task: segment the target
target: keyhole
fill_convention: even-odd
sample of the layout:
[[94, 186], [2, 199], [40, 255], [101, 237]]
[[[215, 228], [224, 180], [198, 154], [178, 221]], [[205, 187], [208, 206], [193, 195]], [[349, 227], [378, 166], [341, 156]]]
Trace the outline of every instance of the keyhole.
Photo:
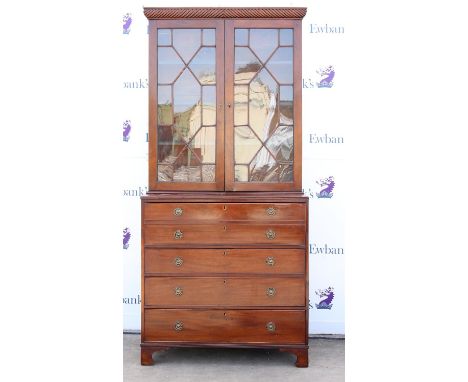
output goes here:
[[224, 231], [228, 230], [227, 229], [225, 225], [224, 227]]
[[226, 212], [227, 208], [225, 204], [223, 207], [223, 211], [224, 209]]

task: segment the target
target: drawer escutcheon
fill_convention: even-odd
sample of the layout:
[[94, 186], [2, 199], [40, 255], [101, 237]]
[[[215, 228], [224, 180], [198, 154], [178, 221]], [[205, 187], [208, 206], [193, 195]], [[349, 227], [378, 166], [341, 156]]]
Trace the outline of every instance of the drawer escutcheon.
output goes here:
[[265, 233], [265, 234], [267, 238], [267, 239], [271, 240], [275, 239], [276, 235], [275, 231], [271, 229], [268, 229]]
[[183, 209], [178, 207], [174, 209], [174, 215], [177, 216], [181, 216], [183, 213]]
[[181, 331], [183, 328], [183, 322], [179, 321], [176, 321], [174, 325], [174, 330], [179, 331]]
[[266, 295], [269, 297], [273, 297], [276, 293], [276, 291], [274, 287], [268, 287], [266, 291]]
[[270, 257], [267, 257], [265, 261], [268, 266], [273, 266], [275, 263], [274, 257], [268, 256]]
[[180, 287], [176, 287], [174, 290], [176, 296], [180, 296], [183, 295], [183, 289]]
[[275, 323], [273, 322], [268, 322], [266, 325], [266, 329], [269, 331], [274, 332], [276, 329]]
[[180, 267], [183, 263], [183, 259], [180, 257], [176, 257], [174, 260], [175, 265], [178, 267]]
[[180, 230], [176, 230], [174, 233], [174, 239], [178, 240], [183, 238], [183, 232]]
[[270, 216], [272, 216], [276, 215], [277, 211], [278, 210], [273, 207], [270, 207], [266, 209], [266, 214]]

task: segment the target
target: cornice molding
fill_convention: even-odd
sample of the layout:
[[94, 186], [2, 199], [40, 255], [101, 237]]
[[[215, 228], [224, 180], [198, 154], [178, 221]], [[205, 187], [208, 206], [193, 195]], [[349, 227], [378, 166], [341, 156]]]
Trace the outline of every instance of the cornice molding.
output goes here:
[[145, 7], [144, 13], [148, 20], [163, 19], [208, 19], [215, 18], [234, 19], [238, 18], [257, 19], [302, 19], [307, 12], [307, 8], [274, 7], [264, 8], [257, 7], [239, 8], [217, 8], [213, 7], [197, 8], [189, 8]]

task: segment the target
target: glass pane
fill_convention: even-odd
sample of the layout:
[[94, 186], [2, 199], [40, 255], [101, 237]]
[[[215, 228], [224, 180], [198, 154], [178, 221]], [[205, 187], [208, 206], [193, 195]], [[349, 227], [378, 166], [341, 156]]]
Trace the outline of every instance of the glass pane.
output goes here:
[[250, 47], [260, 59], [264, 63], [273, 52], [278, 45], [278, 29], [250, 29]]
[[280, 164], [279, 169], [279, 181], [282, 182], [292, 182], [293, 180], [293, 167], [292, 163], [287, 163], [289, 164]]
[[158, 29], [158, 45], [161, 46], [167, 46], [172, 44], [171, 31], [170, 29]]
[[248, 177], [248, 165], [236, 165], [235, 168], [235, 181], [238, 182], [246, 182], [249, 180]]
[[202, 182], [215, 182], [215, 171], [216, 169], [215, 165], [203, 165], [202, 168]]
[[256, 182], [278, 182], [279, 179], [278, 174], [278, 164], [275, 160], [265, 148], [262, 148], [251, 163], [249, 167], [250, 175], [249, 181]]
[[248, 125], [248, 102], [249, 86], [234, 86], [234, 125]]
[[280, 124], [291, 125], [293, 124], [294, 115], [293, 104], [293, 86], [280, 86]]
[[273, 134], [268, 140], [265, 145], [278, 161], [291, 161], [293, 158], [293, 126], [282, 126], [280, 125]]
[[185, 63], [188, 63], [200, 46], [201, 44], [201, 29], [173, 29], [173, 43], [174, 47], [181, 56]]
[[215, 44], [215, 29], [203, 29], [203, 37], [202, 45], [214, 46]]
[[163, 47], [158, 49], [158, 71], [157, 75], [159, 84], [165, 84], [172, 83], [176, 77], [181, 71], [183, 69], [184, 65], [174, 50], [170, 47]]
[[237, 84], [248, 84], [262, 66], [261, 64], [249, 48], [235, 48], [235, 73], [234, 82]]
[[185, 69], [181, 76], [177, 80], [174, 85], [174, 116], [175, 126], [184, 138], [188, 139], [195, 134], [201, 125], [201, 109], [200, 105], [201, 91], [201, 87], [196, 79], [192, 75], [189, 70]]
[[216, 129], [213, 125], [213, 127], [202, 127], [191, 141], [189, 145], [191, 150], [199, 159], [201, 163], [215, 163], [216, 155], [215, 149], [216, 139]]
[[249, 125], [262, 140], [265, 141], [275, 129], [279, 122], [278, 113], [277, 100], [279, 91], [279, 87], [275, 80], [271, 76], [266, 69], [262, 69], [250, 84], [249, 99]]
[[292, 45], [293, 43], [293, 30], [291, 29], [280, 29], [280, 45]]
[[235, 45], [240, 45], [247, 46], [248, 44], [248, 29], [235, 29]]
[[234, 94], [234, 177], [236, 182], [293, 182], [294, 136], [293, 79], [293, 29], [235, 29]]
[[[216, 158], [216, 75], [215, 29], [159, 29], [158, 34], [158, 45], [167, 45], [158, 49], [158, 93], [157, 162], [158, 182], [215, 182]], [[202, 118], [204, 123], [202, 128]]]
[[170, 125], [173, 123], [172, 110], [172, 91], [171, 86], [158, 86], [158, 125]]
[[293, 84], [293, 47], [282, 47], [277, 49], [266, 65], [266, 66], [279, 83], [284, 84]]
[[216, 86], [202, 86], [202, 100], [203, 106], [202, 117], [202, 121], [203, 125], [216, 125]]
[[240, 126], [235, 128], [235, 157], [234, 159], [236, 164], [249, 164], [262, 146], [263, 145], [248, 126]]
[[190, 62], [189, 66], [202, 85], [209, 84], [215, 84], [216, 79], [215, 72], [215, 48], [209, 48], [205, 47], [198, 51], [198, 52], [194, 58]]

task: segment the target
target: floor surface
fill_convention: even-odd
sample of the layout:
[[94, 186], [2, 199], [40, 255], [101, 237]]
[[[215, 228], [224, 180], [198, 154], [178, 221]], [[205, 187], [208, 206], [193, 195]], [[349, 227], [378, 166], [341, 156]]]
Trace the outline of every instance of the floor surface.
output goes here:
[[344, 382], [345, 340], [341, 339], [309, 339], [309, 368], [298, 368], [294, 366], [295, 356], [289, 353], [285, 353], [274, 350], [250, 349], [217, 349], [185, 348], [173, 349], [152, 354], [156, 364], [152, 366], [140, 366], [140, 336], [136, 334], [123, 334], [123, 382], [153, 381], [196, 382], [200, 381], [207, 382], [264, 382], [308, 381], [317, 382]]

